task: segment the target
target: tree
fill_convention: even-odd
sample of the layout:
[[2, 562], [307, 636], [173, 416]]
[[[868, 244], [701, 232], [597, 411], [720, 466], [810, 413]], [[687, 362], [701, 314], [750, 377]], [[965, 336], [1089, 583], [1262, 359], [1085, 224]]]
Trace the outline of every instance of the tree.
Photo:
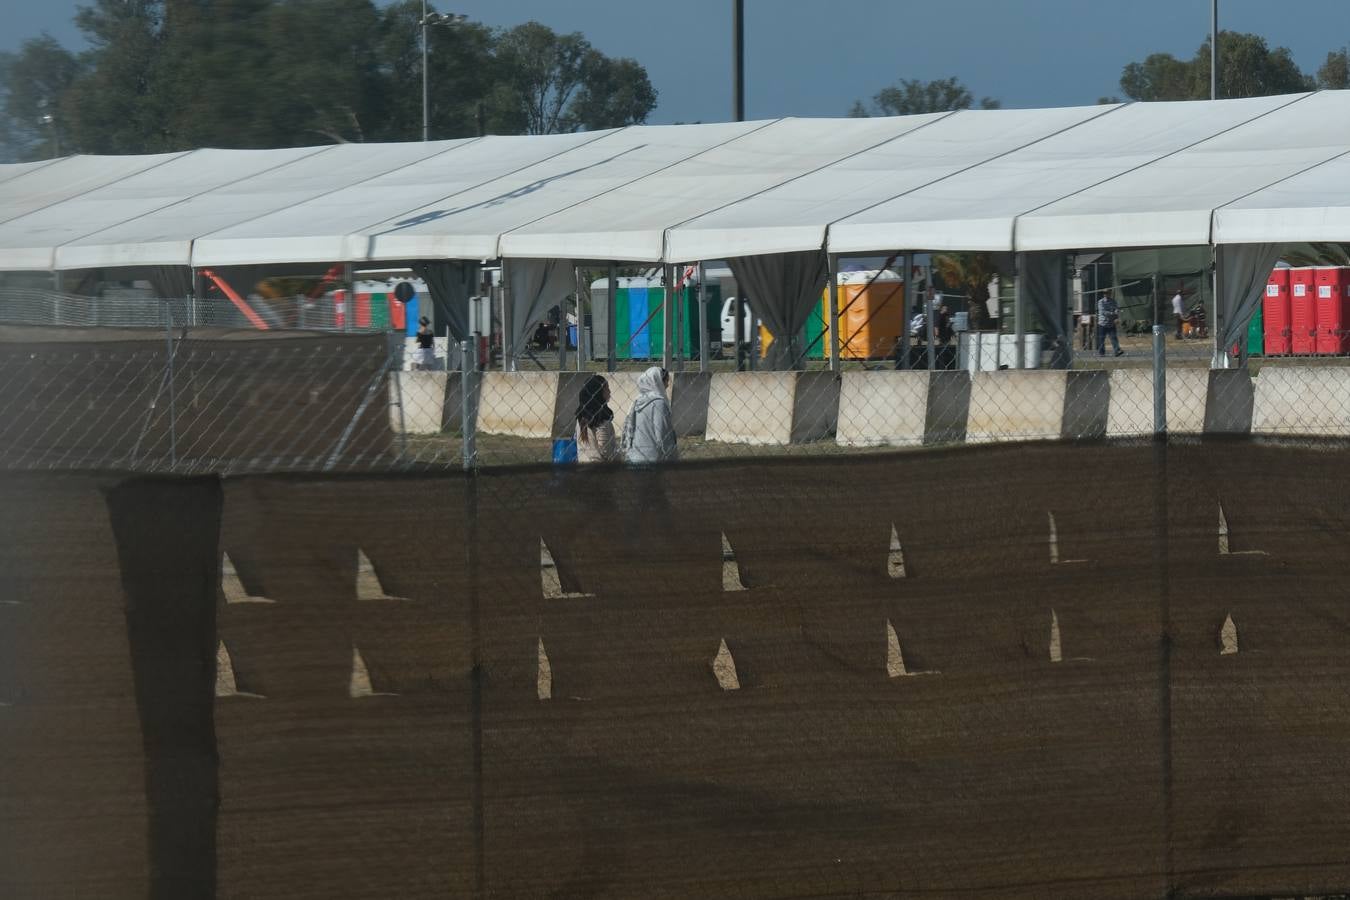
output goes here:
[[[1226, 98], [1254, 97], [1306, 91], [1314, 88], [1314, 80], [1299, 69], [1287, 48], [1270, 49], [1264, 38], [1254, 34], [1222, 31], [1219, 36], [1219, 75], [1218, 96]], [[1124, 66], [1119, 86], [1128, 98], [1145, 101], [1203, 99], [1210, 97], [1210, 43], [1207, 38], [1190, 60], [1182, 60], [1165, 53], [1152, 54], [1141, 62], [1133, 62]]]
[[[63, 149], [87, 153], [154, 153], [207, 146], [267, 148], [369, 140], [412, 140], [421, 136], [422, 98], [421, 0], [402, 0], [381, 8], [371, 0], [91, 0], [75, 17], [91, 48], [77, 57], [48, 37], [28, 42], [17, 54], [0, 54], [0, 156], [14, 157], [50, 154], [58, 128]], [[578, 33], [561, 35], [535, 22], [504, 31], [469, 22], [427, 29], [430, 132], [437, 139], [480, 134], [480, 110], [487, 129], [500, 133], [542, 133], [621, 126], [644, 121], [656, 104], [656, 93], [642, 65], [631, 59], [606, 57]], [[46, 114], [57, 124], [42, 130]]]
[[656, 104], [657, 94], [642, 66], [631, 58], [610, 59], [597, 52], [590, 56], [584, 68], [582, 87], [568, 111], [567, 125], [584, 130], [595, 130], [643, 123]]
[[559, 34], [533, 20], [499, 34], [496, 51], [499, 84], [493, 95], [494, 119], [511, 131], [532, 134], [549, 134], [581, 128], [599, 128], [641, 123], [656, 105], [656, 94], [642, 66], [630, 59], [611, 60], [594, 49], [581, 33]]
[[3, 139], [13, 157], [50, 156], [56, 153], [66, 124], [61, 102], [80, 70], [78, 59], [48, 35], [25, 41], [17, 53], [0, 55], [0, 84], [5, 85], [1, 109], [6, 126]]
[[1317, 84], [1319, 88], [1338, 90], [1350, 88], [1350, 48], [1344, 48], [1329, 52], [1324, 63], [1319, 69], [1316, 76]]
[[[905, 79], [892, 86], [884, 88], [874, 96], [873, 102], [878, 114], [896, 116], [951, 111], [971, 108], [974, 103], [972, 92], [955, 77], [925, 82], [915, 79]], [[999, 109], [999, 101], [986, 97], [980, 100], [980, 109]], [[849, 116], [865, 116], [869, 113], [860, 101], [856, 101]]]
[[987, 327], [988, 317], [989, 284], [998, 272], [992, 256], [987, 253], [950, 253], [936, 256], [933, 260], [937, 275], [946, 289], [960, 291], [966, 298], [969, 321], [971, 330], [981, 330]]

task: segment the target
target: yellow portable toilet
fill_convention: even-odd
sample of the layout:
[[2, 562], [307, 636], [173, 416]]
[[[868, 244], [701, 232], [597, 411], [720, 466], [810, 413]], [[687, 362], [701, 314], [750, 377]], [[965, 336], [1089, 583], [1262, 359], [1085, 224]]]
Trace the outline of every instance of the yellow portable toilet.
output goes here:
[[[893, 355], [907, 321], [903, 283], [900, 275], [889, 269], [839, 273], [838, 302], [842, 340], [839, 351], [840, 358], [858, 360], [887, 358]], [[828, 295], [822, 300], [822, 307], [828, 320]]]
[[[889, 358], [893, 355], [907, 321], [904, 298], [904, 287], [900, 275], [888, 269], [845, 272], [838, 275], [838, 302], [843, 343], [840, 347], [840, 358], [860, 360]], [[808, 344], [813, 344], [809, 358], [828, 358], [828, 289], [825, 290], [805, 329]], [[761, 323], [759, 327], [761, 356], [765, 356], [775, 337]], [[825, 340], [813, 343], [813, 335], [825, 331]]]

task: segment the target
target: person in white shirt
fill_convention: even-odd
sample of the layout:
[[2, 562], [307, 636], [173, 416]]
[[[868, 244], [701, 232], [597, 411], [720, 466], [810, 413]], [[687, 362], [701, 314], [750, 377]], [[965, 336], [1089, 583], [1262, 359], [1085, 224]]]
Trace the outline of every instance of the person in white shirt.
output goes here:
[[1182, 287], [1178, 285], [1177, 291], [1172, 299], [1172, 307], [1176, 322], [1176, 337], [1178, 340], [1183, 339], [1183, 323], [1185, 315]]

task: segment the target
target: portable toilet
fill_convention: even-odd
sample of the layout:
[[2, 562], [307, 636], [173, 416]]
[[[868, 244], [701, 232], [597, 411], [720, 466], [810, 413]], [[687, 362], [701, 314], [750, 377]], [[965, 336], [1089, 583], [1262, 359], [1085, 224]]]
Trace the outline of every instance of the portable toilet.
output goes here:
[[[656, 360], [662, 357], [665, 324], [664, 305], [666, 292], [662, 282], [641, 277], [618, 277], [616, 281], [614, 304], [615, 354], [617, 360]], [[609, 283], [607, 277], [592, 281], [590, 310], [591, 336], [591, 358], [605, 360], [608, 350]], [[681, 289], [684, 322], [676, 324], [678, 342], [677, 355], [683, 354], [686, 359], [699, 359], [698, 286], [689, 282]], [[717, 341], [721, 330], [719, 319], [722, 302], [718, 285], [711, 281], [705, 287], [706, 311], [709, 341]]]
[[1262, 356], [1263, 342], [1263, 307], [1258, 305], [1249, 321], [1247, 332], [1247, 356]]
[[1347, 340], [1347, 328], [1350, 324], [1346, 317], [1347, 288], [1350, 284], [1346, 278], [1346, 270], [1338, 267], [1320, 267], [1314, 270], [1316, 330], [1316, 353], [1326, 355], [1342, 355], [1350, 344]]
[[888, 269], [865, 271], [839, 273], [838, 302], [840, 313], [840, 358], [857, 360], [878, 359], [891, 357], [907, 323], [903, 282], [899, 275]]
[[1290, 268], [1291, 342], [1291, 352], [1296, 355], [1309, 355], [1316, 352], [1315, 268], [1310, 267]]
[[1264, 351], [1266, 355], [1286, 355], [1292, 352], [1291, 341], [1290, 268], [1275, 268], [1269, 276], [1262, 305]]

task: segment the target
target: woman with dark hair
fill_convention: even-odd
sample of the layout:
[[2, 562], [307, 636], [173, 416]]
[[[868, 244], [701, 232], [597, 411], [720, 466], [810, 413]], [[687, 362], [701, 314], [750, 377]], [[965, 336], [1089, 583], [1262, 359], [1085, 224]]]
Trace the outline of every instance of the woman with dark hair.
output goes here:
[[617, 459], [619, 450], [615, 437], [612, 412], [606, 403], [610, 398], [610, 391], [606, 379], [599, 375], [592, 375], [582, 386], [576, 417], [577, 421], [576, 429], [577, 459], [579, 463], [609, 462]]

